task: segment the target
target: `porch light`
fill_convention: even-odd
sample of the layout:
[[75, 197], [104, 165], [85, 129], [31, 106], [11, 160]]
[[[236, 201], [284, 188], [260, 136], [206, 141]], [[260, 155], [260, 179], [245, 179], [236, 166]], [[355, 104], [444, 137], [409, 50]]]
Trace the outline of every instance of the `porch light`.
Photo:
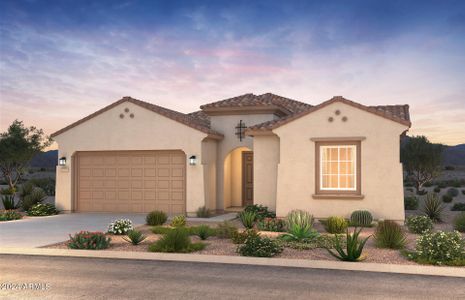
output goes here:
[[59, 157], [59, 162], [58, 162], [60, 166], [65, 166], [66, 164], [66, 157], [61, 157], [60, 159]]
[[194, 165], [196, 165], [197, 159], [195, 155], [192, 155], [189, 159], [189, 164], [193, 166]]

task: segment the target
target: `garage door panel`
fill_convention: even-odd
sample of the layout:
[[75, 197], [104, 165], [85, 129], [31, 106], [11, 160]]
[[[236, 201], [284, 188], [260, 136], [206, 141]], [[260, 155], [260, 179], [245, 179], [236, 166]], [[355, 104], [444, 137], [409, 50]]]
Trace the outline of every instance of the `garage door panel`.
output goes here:
[[169, 214], [180, 214], [185, 212], [185, 169], [186, 157], [181, 151], [109, 151], [107, 152], [78, 152], [77, 157], [77, 210], [81, 211], [112, 212], [148, 212], [156, 209], [165, 211]]

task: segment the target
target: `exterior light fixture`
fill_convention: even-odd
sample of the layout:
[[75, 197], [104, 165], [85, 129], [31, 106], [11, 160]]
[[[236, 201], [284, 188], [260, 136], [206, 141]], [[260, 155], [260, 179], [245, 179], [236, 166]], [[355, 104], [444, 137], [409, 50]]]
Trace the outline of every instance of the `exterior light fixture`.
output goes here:
[[58, 162], [60, 166], [66, 166], [66, 157], [60, 157]]
[[197, 161], [197, 159], [195, 155], [191, 155], [193, 156], [190, 156], [189, 160], [189, 164], [193, 166], [194, 165], [196, 165]]

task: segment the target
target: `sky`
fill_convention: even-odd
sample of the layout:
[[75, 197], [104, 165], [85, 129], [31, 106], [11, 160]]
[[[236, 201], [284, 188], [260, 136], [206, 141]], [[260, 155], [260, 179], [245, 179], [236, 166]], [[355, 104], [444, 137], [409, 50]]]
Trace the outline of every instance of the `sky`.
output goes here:
[[4, 131], [15, 118], [43, 129], [49, 134], [125, 96], [129, 96], [187, 113], [196, 110], [202, 104], [248, 93], [259, 94], [269, 92], [316, 105], [336, 95], [367, 105], [388, 104], [409, 104], [412, 123], [408, 135], [426, 135], [431, 141], [452, 145], [465, 143], [465, 1], [243, 1], [107, 1], [1, 0], [0, 5], [0, 132]]

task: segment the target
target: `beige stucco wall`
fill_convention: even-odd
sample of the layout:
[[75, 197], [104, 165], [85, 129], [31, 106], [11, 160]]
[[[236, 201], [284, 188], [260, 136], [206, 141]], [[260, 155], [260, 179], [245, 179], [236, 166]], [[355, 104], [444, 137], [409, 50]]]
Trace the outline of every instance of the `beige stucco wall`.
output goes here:
[[216, 210], [216, 165], [217, 157], [216, 159], [217, 149], [217, 140], [207, 138], [202, 141], [202, 163], [204, 171], [204, 178], [205, 204], [208, 209], [212, 210]]
[[[188, 213], [193, 213], [200, 207], [205, 205], [204, 165], [202, 163], [202, 142], [207, 134], [165, 117], [129, 102], [125, 102], [55, 137], [59, 150], [59, 157], [66, 156], [68, 163], [68, 168], [57, 167], [56, 204], [60, 210], [72, 210], [72, 171], [71, 157], [77, 151], [139, 150], [183, 150], [188, 159], [191, 155], [196, 155], [198, 159], [197, 165], [193, 166], [186, 164], [186, 209]], [[126, 107], [135, 115], [134, 119], [129, 118], [129, 113], [125, 114], [125, 118], [121, 119], [119, 115], [124, 112]]]
[[[278, 166], [276, 206], [277, 216], [284, 216], [293, 209], [301, 209], [309, 211], [316, 217], [322, 218], [334, 215], [349, 216], [351, 212], [357, 209], [366, 209], [372, 212], [375, 218], [398, 220], [404, 220], [402, 176], [402, 169], [399, 156], [399, 137], [408, 127], [342, 103], [337, 102], [278, 128], [272, 131], [280, 137], [280, 162]], [[335, 199], [314, 199], [311, 195], [315, 193], [315, 143], [309, 139], [321, 137], [354, 137], [354, 136], [367, 138], [361, 142], [361, 192], [365, 197], [361, 200]], [[347, 123], [340, 120], [344, 115], [348, 118]], [[335, 115], [336, 109], [341, 111], [340, 117]], [[334, 117], [334, 122], [328, 122], [328, 117]]]
[[275, 135], [258, 135], [254, 137], [253, 145], [254, 149], [254, 203], [263, 205], [274, 211], [276, 210], [277, 173], [279, 161], [280, 147], [280, 139]]
[[[224, 182], [225, 166], [225, 160], [228, 154], [233, 150], [239, 147], [246, 147], [253, 150], [253, 141], [251, 137], [246, 137], [241, 142], [235, 134], [235, 128], [241, 119], [242, 119], [246, 126], [250, 126], [274, 119], [276, 116], [272, 114], [248, 114], [246, 115], [227, 115], [211, 116], [211, 127], [224, 135], [224, 139], [218, 143], [217, 154], [217, 187], [216, 194], [217, 208], [222, 209], [230, 206], [231, 202], [230, 200], [224, 198], [225, 192]], [[225, 194], [229, 194], [227, 190]]]

